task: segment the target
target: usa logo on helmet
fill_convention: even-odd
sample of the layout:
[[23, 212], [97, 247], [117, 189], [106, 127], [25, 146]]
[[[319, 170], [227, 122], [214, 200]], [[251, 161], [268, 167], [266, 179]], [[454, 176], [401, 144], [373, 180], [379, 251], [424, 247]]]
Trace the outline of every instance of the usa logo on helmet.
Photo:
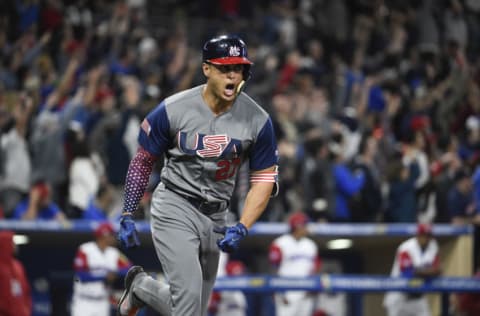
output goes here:
[[229, 50], [229, 54], [230, 56], [234, 56], [235, 57], [240, 55], [240, 47], [236, 46], [231, 46]]

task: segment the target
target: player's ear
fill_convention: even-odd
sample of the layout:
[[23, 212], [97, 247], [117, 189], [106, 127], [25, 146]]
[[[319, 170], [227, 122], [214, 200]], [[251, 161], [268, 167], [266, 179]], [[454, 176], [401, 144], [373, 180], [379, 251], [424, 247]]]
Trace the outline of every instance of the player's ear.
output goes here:
[[205, 76], [205, 77], [209, 78], [210, 73], [211, 69], [211, 66], [209, 64], [205, 63], [203, 63], [202, 66], [203, 73]]

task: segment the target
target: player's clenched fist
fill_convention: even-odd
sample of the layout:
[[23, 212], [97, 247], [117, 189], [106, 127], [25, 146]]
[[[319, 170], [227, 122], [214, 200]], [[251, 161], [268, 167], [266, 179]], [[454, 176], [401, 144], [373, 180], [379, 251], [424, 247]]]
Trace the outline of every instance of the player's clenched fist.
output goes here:
[[214, 227], [214, 232], [224, 234], [224, 237], [218, 240], [217, 239], [217, 244], [220, 249], [225, 252], [230, 253], [236, 251], [239, 247], [240, 242], [242, 238], [248, 235], [248, 230], [242, 223], [238, 223], [234, 226], [226, 227]]
[[138, 233], [135, 226], [135, 222], [131, 214], [126, 213], [122, 215], [120, 219], [120, 228], [118, 234], [118, 239], [122, 246], [126, 248], [130, 248], [132, 247], [139, 246], [140, 244]]

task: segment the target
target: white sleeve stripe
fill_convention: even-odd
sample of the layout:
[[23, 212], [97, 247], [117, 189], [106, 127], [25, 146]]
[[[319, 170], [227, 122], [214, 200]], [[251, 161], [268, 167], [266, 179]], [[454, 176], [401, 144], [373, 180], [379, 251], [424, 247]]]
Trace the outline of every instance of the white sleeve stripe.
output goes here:
[[251, 182], [276, 182], [276, 176], [270, 175], [272, 176], [251, 176], [250, 179]]
[[251, 175], [251, 177], [256, 176], [265, 176], [263, 175], [270, 176], [277, 176], [278, 174], [278, 172], [274, 171], [270, 172], [253, 173]]

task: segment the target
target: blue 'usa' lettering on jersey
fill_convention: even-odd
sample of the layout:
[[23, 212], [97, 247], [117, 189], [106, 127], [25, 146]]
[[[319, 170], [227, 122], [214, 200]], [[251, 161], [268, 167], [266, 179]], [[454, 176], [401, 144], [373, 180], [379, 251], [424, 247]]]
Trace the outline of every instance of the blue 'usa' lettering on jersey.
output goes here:
[[188, 135], [184, 132], [178, 132], [178, 140], [179, 148], [186, 154], [193, 155], [197, 155], [203, 158], [210, 158], [214, 157], [227, 158], [234, 158], [239, 157], [242, 152], [242, 145], [240, 140], [233, 139], [226, 135], [211, 135], [197, 134], [195, 144], [193, 148], [188, 148], [186, 140]]

